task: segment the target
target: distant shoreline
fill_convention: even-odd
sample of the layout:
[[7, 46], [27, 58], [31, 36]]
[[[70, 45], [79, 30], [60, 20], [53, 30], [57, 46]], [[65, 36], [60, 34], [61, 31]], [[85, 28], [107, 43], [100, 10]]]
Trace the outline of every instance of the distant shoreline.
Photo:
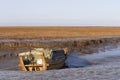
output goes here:
[[61, 27], [65, 27], [70, 28], [68, 27], [72, 28], [76, 28], [74, 27], [78, 28], [76, 27], [81, 28], [114, 28], [118, 27], [119, 29], [120, 26], [0, 26], [1, 27], [57, 27], [57, 28]]

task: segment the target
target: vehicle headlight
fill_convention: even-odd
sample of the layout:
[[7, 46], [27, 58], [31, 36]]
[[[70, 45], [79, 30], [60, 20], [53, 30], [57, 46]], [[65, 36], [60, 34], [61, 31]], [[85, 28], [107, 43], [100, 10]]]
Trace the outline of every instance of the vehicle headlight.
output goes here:
[[37, 64], [42, 64], [42, 59], [37, 59]]

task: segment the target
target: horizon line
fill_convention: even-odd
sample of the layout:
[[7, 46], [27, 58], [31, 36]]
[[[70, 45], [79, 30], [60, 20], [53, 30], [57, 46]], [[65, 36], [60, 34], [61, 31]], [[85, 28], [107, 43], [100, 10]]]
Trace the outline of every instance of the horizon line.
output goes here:
[[1, 27], [120, 27], [120, 26], [53, 26], [55, 25], [51, 26], [43, 26], [45, 25], [41, 26], [35, 26], [37, 25], [33, 26], [34, 25], [30, 26], [21, 26], [15, 25], [17, 26], [13, 25], [15, 26], [0, 26]]

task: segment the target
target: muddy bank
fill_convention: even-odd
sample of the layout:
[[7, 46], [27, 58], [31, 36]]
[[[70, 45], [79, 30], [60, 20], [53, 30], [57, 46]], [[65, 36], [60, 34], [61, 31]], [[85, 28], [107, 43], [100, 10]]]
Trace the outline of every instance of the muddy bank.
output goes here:
[[101, 38], [81, 38], [83, 39], [77, 38], [60, 40], [50, 40], [40, 42], [42, 41], [40, 40], [1, 40], [0, 38], [0, 59], [7, 57], [11, 57], [19, 55], [18, 54], [18, 53], [26, 51], [28, 51], [33, 48], [42, 48], [40, 47], [45, 48], [65, 48], [68, 53], [75, 52], [80, 52], [80, 54], [90, 54], [95, 53], [100, 51], [98, 50], [105, 51], [105, 46], [110, 45], [113, 47], [116, 47], [116, 44], [120, 42], [120, 37], [109, 37], [105, 38], [103, 37]]
[[[111, 46], [107, 47], [106, 45], [106, 48], [108, 51], [103, 52], [102, 55], [105, 54], [104, 56], [105, 58], [107, 56], [108, 60], [109, 61], [106, 61], [106, 59], [107, 58], [102, 59], [103, 61], [100, 62], [107, 62], [107, 63], [107, 64], [105, 63], [100, 65], [96, 65], [88, 67], [73, 68], [67, 69], [56, 70], [42, 71], [27, 72], [21, 71], [17, 71], [13, 70], [13, 71], [4, 70], [0, 70], [0, 75], [1, 73], [0, 78], [2, 80], [119, 80], [120, 78], [119, 79], [120, 73], [120, 56], [119, 49], [120, 51], [120, 47], [119, 45], [117, 49], [112, 49], [112, 47]], [[86, 58], [91, 59], [91, 58], [95, 60], [99, 57], [101, 59], [101, 54], [97, 54], [99, 55], [97, 57], [93, 56], [92, 55], [95, 55], [93, 54], [91, 55], [90, 55], [86, 56]], [[108, 54], [110, 56], [108, 57]]]
[[104, 47], [109, 45], [108, 49], [109, 48], [114, 48], [118, 46], [115, 46], [119, 43], [120, 39], [119, 37], [110, 37], [106, 38], [102, 38], [86, 39], [77, 39], [73, 40], [59, 41], [55, 40], [57, 41], [43, 42], [38, 41], [40, 42], [38, 42], [34, 41], [36, 42], [24, 41], [7, 42], [1, 41], [0, 44], [0, 70], [20, 70], [20, 68], [18, 66], [19, 62], [18, 57], [17, 58], [18, 53], [30, 50], [30, 49], [36, 47], [34, 48], [38, 47], [53, 48], [57, 48], [55, 47], [62, 48], [67, 48], [65, 49], [69, 52], [67, 53], [75, 52], [79, 52], [81, 54], [89, 54], [96, 53], [100, 51], [103, 51], [103, 53], [106, 49], [106, 47]]
[[64, 69], [58, 70], [42, 71], [31, 72], [15, 71], [0, 71], [0, 75], [1, 73], [0, 78], [2, 80], [119, 80], [120, 78], [120, 62], [116, 62], [118, 63], [114, 63], [107, 65], [109, 64], [105, 65], [99, 65], [90, 67], [80, 68]]
[[47, 48], [68, 48], [70, 52], [71, 51], [75, 50], [80, 51], [85, 48], [88, 48], [89, 46], [92, 47], [90, 46], [95, 47], [101, 45], [111, 44], [115, 44], [119, 42], [120, 41], [120, 37], [101, 37], [97, 38], [79, 38], [63, 39], [54, 39], [48, 40], [32, 39], [24, 39], [20, 40], [14, 39], [9, 39], [3, 40], [5, 39], [0, 39], [0, 50], [18, 50], [22, 48], [23, 49], [28, 49], [40, 47]]

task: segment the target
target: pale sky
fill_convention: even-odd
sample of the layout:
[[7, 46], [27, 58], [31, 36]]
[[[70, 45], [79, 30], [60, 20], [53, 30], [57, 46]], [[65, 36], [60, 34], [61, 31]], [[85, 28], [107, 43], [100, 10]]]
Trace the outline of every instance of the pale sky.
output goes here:
[[0, 26], [120, 26], [120, 0], [0, 0]]

